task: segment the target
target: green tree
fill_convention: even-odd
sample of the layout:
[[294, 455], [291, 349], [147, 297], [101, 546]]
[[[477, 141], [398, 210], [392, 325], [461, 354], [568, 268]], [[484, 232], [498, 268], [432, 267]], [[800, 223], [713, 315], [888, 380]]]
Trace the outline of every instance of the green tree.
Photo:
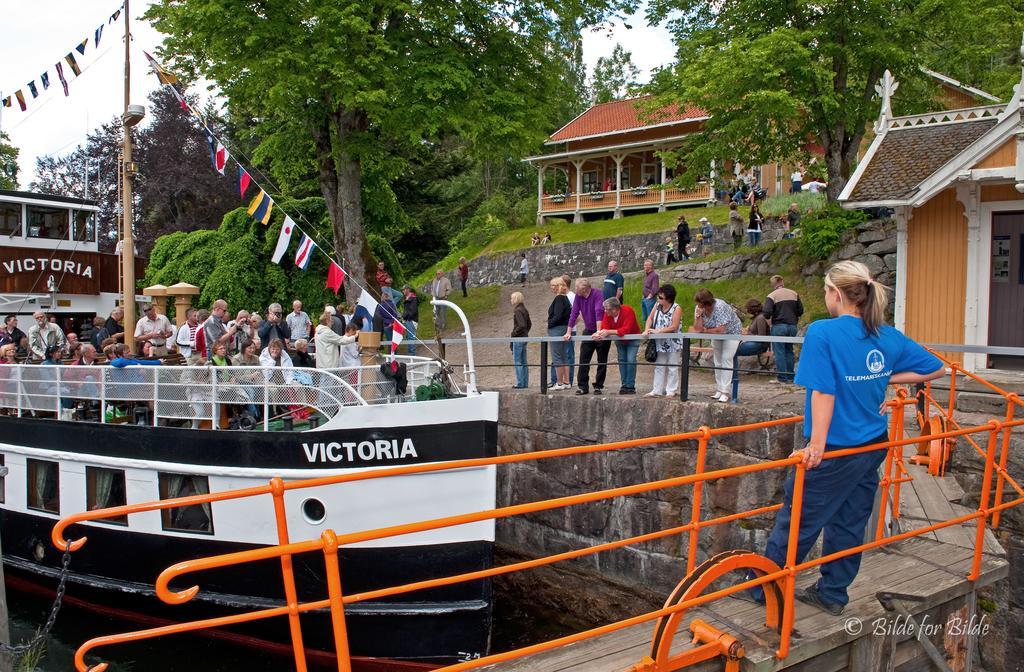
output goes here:
[[[653, 89], [659, 93], [655, 105], [673, 102], [698, 105], [711, 115], [702, 133], [694, 136], [668, 161], [699, 169], [686, 171], [681, 181], [691, 181], [705, 173], [713, 160], [733, 159], [748, 165], [801, 157], [801, 147], [816, 141], [824, 147], [829, 199], [835, 199], [848, 180], [866, 131], [880, 109], [874, 88], [887, 68], [901, 81], [900, 104], [913, 108], [928, 107], [935, 90], [919, 69], [929, 64], [937, 46], [955, 35], [972, 34], [971, 43], [986, 41], [989, 30], [978, 34], [949, 30], [961, 20], [977, 25], [971, 14], [1006, 14], [1006, 0], [947, 0], [943, 2], [908, 3], [897, 0], [825, 0], [808, 4], [783, 0], [652, 0], [648, 7], [648, 21], [659, 22], [668, 19], [677, 41], [678, 62], [655, 75]], [[969, 50], [974, 47], [960, 44], [958, 50]]]
[[401, 177], [409, 155], [424, 144], [454, 132], [483, 156], [507, 155], [537, 145], [547, 130], [550, 105], [560, 89], [560, 50], [548, 48], [558, 31], [560, 13], [570, 13], [582, 25], [593, 25], [621, 7], [633, 7], [635, 0], [566, 1], [524, 0], [514, 3], [493, 3], [476, 0], [443, 2], [303, 0], [269, 4], [229, 0], [175, 0], [152, 4], [146, 16], [167, 36], [161, 52], [193, 80], [198, 73], [219, 85], [235, 112], [252, 118], [252, 134], [260, 140], [254, 159], [267, 162], [284, 189], [299, 182], [313, 169], [330, 218], [335, 250], [353, 281], [364, 284], [372, 262], [364, 221], [389, 220], [399, 208], [389, 185]]
[[19, 151], [14, 145], [10, 143], [10, 137], [5, 133], [0, 131], [0, 189], [13, 190], [18, 190], [18, 166], [17, 159]]
[[624, 49], [621, 44], [617, 42], [610, 57], [600, 57], [596, 62], [590, 85], [591, 99], [594, 104], [605, 103], [631, 95], [639, 88], [639, 69], [632, 61], [632, 54]]

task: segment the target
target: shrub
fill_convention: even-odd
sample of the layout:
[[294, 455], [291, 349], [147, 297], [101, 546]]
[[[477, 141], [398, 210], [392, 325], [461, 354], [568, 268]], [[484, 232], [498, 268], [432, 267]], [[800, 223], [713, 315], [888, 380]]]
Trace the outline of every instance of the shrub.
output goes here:
[[840, 246], [844, 233], [858, 224], [867, 220], [869, 215], [860, 211], [850, 211], [844, 210], [837, 205], [831, 204], [824, 209], [813, 213], [804, 217], [800, 224], [801, 233], [798, 239], [801, 252], [808, 257], [819, 259], [825, 259]]
[[802, 192], [798, 194], [784, 194], [772, 197], [762, 202], [760, 206], [761, 213], [767, 217], [777, 217], [783, 215], [792, 203], [797, 203], [801, 213], [816, 212], [827, 208], [826, 195], [821, 193]]

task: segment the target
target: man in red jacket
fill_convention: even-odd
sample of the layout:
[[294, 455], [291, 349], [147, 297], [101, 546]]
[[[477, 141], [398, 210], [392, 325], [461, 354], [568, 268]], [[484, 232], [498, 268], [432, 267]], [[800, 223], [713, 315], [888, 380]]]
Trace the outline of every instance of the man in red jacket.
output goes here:
[[[640, 334], [641, 330], [637, 322], [634, 309], [628, 305], [624, 305], [616, 298], [612, 297], [603, 302], [604, 314], [600, 324], [600, 328], [592, 335], [593, 339], [598, 341], [615, 336], [622, 337], [635, 334]], [[621, 384], [619, 395], [635, 395], [636, 363], [640, 344], [640, 340], [623, 340], [619, 339], [616, 343], [618, 362]]]

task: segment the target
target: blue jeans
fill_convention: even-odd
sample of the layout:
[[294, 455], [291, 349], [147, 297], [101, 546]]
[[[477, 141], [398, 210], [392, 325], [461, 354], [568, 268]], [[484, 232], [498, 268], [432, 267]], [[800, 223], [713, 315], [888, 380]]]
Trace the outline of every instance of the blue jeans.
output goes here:
[[637, 368], [636, 364], [640, 343], [637, 339], [630, 341], [616, 341], [618, 364], [622, 388], [635, 389], [636, 370]]
[[769, 344], [767, 343], [751, 341], [744, 341], [739, 344], [735, 356], [750, 356], [759, 355], [767, 351]]
[[528, 375], [529, 371], [527, 366], [526, 349], [527, 343], [521, 342], [512, 343], [513, 358], [515, 367], [516, 388], [524, 388], [528, 387]]
[[748, 238], [751, 246], [758, 246], [761, 236], [761, 231], [748, 231]]
[[[574, 381], [575, 359], [575, 341], [570, 341], [565, 344], [566, 363], [569, 367], [569, 386], [573, 385]], [[557, 374], [553, 362], [550, 366], [549, 381], [551, 387], [557, 383]], [[575, 330], [571, 333], [575, 336]]]
[[407, 352], [409, 356], [416, 356], [417, 347], [415, 342], [417, 334], [418, 322], [409, 320], [404, 323], [406, 331], [405, 338], [407, 341]]
[[[780, 382], [793, 382], [795, 366], [794, 361], [794, 345], [790, 343], [771, 343], [775, 360], [775, 365], [778, 372], [777, 377]], [[794, 325], [784, 324], [772, 324], [771, 331], [771, 336], [796, 336], [798, 328]]]
[[652, 297], [651, 299], [642, 299], [642, 320], [640, 326], [642, 330], [646, 322], [656, 303], [656, 299]]
[[[819, 466], [806, 472], [796, 558], [797, 563], [802, 562], [820, 534], [824, 533], [822, 555], [827, 555], [863, 544], [866, 526], [873, 509], [878, 483], [878, 468], [887, 454], [884, 449], [842, 458], [823, 460]], [[861, 554], [855, 554], [821, 565], [817, 590], [825, 603], [844, 605], [848, 602], [847, 588], [854, 580], [859, 570]], [[784, 486], [785, 497], [768, 540], [765, 555], [781, 567], [785, 566], [790, 523], [795, 470], [786, 479]], [[888, 440], [888, 435], [882, 435], [864, 445]], [[759, 586], [750, 592], [758, 598], [764, 595]]]

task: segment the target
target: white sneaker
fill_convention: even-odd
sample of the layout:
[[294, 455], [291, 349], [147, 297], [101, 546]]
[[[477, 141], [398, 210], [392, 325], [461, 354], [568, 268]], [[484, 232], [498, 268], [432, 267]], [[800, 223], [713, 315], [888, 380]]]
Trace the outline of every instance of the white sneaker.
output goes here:
[[656, 393], [652, 391], [652, 392], [645, 394], [644, 397], [649, 398], [659, 397], [663, 395]]
[[727, 403], [730, 401], [730, 397], [727, 395], [723, 394], [717, 398], [717, 401], [721, 403]]
[[719, 391], [715, 391], [714, 393], [710, 395], [711, 398], [717, 400], [718, 398], [721, 394]]
[[770, 379], [768, 381], [769, 384], [780, 384], [780, 381], [774, 378]]
[[559, 384], [555, 384], [548, 387], [549, 392], [550, 391], [559, 391], [563, 390], [567, 388], [567, 386]]

